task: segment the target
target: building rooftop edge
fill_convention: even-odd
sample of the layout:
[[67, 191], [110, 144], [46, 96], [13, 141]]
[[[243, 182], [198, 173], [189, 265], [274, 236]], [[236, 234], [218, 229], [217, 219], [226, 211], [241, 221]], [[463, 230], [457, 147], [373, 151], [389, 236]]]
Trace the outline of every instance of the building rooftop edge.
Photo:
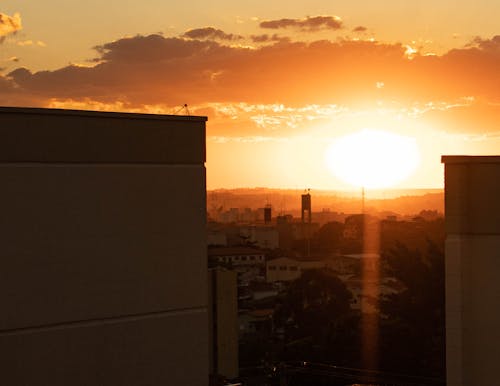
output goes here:
[[97, 111], [91, 110], [81, 110], [67, 109], [49, 108], [27, 107], [18, 107], [0, 106], [0, 113], [21, 113], [26, 114], [49, 115], [75, 116], [96, 117], [122, 118], [131, 119], [140, 119], [186, 121], [199, 121], [204, 122], [209, 119], [205, 116], [194, 116], [178, 115], [156, 114], [142, 113], [120, 112]]
[[474, 163], [478, 164], [493, 163], [500, 163], [500, 155], [480, 155], [482, 156], [476, 155], [442, 155], [441, 158], [441, 162], [447, 164], [467, 164]]

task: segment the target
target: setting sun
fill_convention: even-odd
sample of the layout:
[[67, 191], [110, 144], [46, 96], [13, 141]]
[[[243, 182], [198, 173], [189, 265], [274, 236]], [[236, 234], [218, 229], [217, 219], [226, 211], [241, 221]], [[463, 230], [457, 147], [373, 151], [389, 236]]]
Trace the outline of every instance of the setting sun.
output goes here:
[[384, 188], [393, 186], [410, 176], [416, 169], [420, 161], [419, 151], [416, 142], [413, 138], [401, 136], [385, 131], [366, 129], [353, 134], [342, 137], [333, 143], [326, 151], [325, 160], [329, 168], [335, 176], [352, 185], [360, 187], [373, 188]]

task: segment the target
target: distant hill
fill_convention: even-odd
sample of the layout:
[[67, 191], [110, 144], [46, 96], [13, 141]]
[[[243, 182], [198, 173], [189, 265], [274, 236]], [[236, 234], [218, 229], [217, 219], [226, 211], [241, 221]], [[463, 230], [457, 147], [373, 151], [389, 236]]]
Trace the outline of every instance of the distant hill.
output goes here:
[[[208, 211], [219, 210], [227, 210], [231, 208], [246, 208], [257, 209], [271, 204], [274, 213], [290, 213], [296, 215], [300, 210], [302, 190], [258, 188], [242, 188], [238, 189], [225, 189], [211, 190], [207, 192], [207, 207]], [[444, 212], [444, 194], [442, 189], [423, 189], [391, 190], [368, 191], [365, 195], [365, 211], [370, 212], [392, 212], [403, 215], [414, 215], [423, 210], [435, 210], [439, 212]], [[361, 212], [362, 205], [361, 198], [361, 192], [311, 190], [313, 212], [328, 210], [332, 212], [357, 213]]]

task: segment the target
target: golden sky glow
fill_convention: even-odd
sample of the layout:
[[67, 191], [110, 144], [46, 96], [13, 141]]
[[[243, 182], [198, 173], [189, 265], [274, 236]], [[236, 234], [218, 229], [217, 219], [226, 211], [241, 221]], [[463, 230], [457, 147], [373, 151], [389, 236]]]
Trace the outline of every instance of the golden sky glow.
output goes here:
[[256, 186], [327, 189], [349, 188], [346, 179], [331, 174], [323, 158], [327, 149], [341, 137], [369, 128], [412, 140], [420, 155], [420, 162], [411, 177], [401, 181], [399, 187], [441, 187], [443, 179], [440, 154], [498, 154], [500, 150], [500, 34], [498, 30], [499, 2], [491, 0], [480, 0], [457, 6], [452, 0], [408, 2], [389, 0], [380, 2], [354, 1], [335, 2], [315, 0], [307, 2], [262, 1], [244, 2], [214, 1], [209, 4], [196, 0], [185, 5], [157, 0], [72, 2], [57, 0], [23, 2], [4, 0], [0, 6], [0, 105], [34, 106], [159, 113], [171, 113], [187, 102], [191, 114], [208, 115], [207, 148], [208, 188]]
[[419, 151], [414, 139], [398, 135], [385, 131], [365, 129], [337, 139], [328, 149], [325, 154], [325, 161], [333, 173], [342, 180], [355, 186], [369, 188], [384, 188], [391, 187], [409, 177], [418, 166], [420, 159]]

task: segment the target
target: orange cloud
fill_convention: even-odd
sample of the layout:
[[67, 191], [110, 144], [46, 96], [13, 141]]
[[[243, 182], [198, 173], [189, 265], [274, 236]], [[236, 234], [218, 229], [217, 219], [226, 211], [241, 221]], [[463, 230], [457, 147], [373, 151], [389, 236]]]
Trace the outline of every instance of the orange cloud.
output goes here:
[[[45, 106], [62, 101], [83, 102], [114, 106], [118, 103], [130, 110], [147, 109], [151, 106], [161, 106], [164, 112], [186, 103], [190, 106], [232, 105], [236, 103], [251, 105], [283, 105], [295, 109], [309, 105], [373, 106], [381, 100], [391, 100], [407, 106], [417, 103], [423, 104], [429, 101], [454, 101], [464, 97], [476, 97], [478, 105], [462, 107], [463, 111], [472, 112], [466, 128], [473, 130], [472, 109], [479, 113], [479, 104], [489, 104], [484, 113], [498, 118], [500, 81], [498, 76], [500, 39], [497, 35], [491, 39], [476, 39], [473, 45], [452, 50], [440, 56], [424, 56], [417, 53], [411, 61], [405, 55], [406, 47], [401, 44], [385, 44], [374, 41], [316, 41], [311, 43], [283, 41], [253, 49], [229, 46], [210, 40], [194, 40], [157, 35], [137, 36], [125, 38], [96, 47], [97, 57], [90, 67], [71, 65], [52, 71], [33, 72], [25, 68], [19, 68], [0, 78], [0, 105], [32, 105]], [[263, 111], [245, 115], [250, 129], [290, 127], [304, 125], [303, 114], [295, 111], [277, 112]], [[498, 130], [498, 124], [491, 120], [480, 127], [486, 130]], [[444, 117], [462, 110], [453, 109], [432, 113]]]
[[213, 27], [207, 27], [203, 28], [198, 28], [189, 30], [182, 36], [193, 39], [209, 39], [230, 40], [240, 40], [244, 38], [240, 35], [228, 34], [221, 30]]
[[33, 41], [31, 40], [27, 40], [23, 41], [18, 41], [17, 44], [19, 46], [29, 46], [33, 45]]
[[16, 13], [12, 16], [7, 15], [0, 12], [0, 44], [4, 40], [7, 35], [13, 34], [22, 29], [21, 17], [19, 13]]
[[276, 34], [271, 35], [267, 34], [262, 34], [258, 35], [252, 35], [250, 36], [251, 40], [255, 43], [259, 43], [278, 42], [289, 42], [291, 38], [287, 37], [283, 37]]
[[367, 28], [363, 26], [358, 26], [354, 28], [353, 27], [353, 32], [366, 32], [367, 30]]
[[304, 19], [290, 19], [286, 18], [277, 20], [272, 20], [264, 21], [259, 24], [260, 28], [273, 29], [281, 29], [290, 28], [297, 29], [304, 32], [311, 32], [324, 29], [327, 30], [337, 30], [343, 28], [343, 24], [341, 18], [337, 16], [315, 16], [313, 17], [308, 17]]

